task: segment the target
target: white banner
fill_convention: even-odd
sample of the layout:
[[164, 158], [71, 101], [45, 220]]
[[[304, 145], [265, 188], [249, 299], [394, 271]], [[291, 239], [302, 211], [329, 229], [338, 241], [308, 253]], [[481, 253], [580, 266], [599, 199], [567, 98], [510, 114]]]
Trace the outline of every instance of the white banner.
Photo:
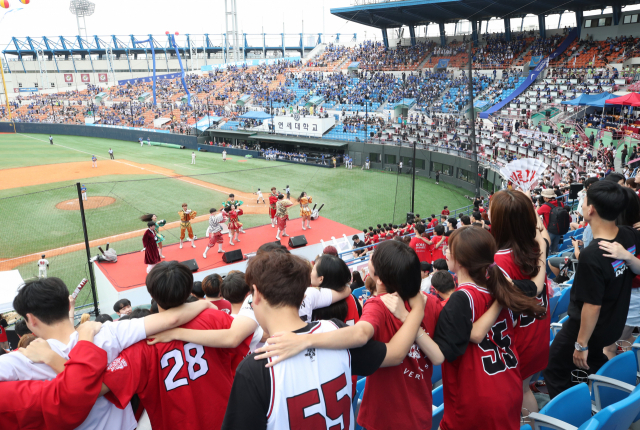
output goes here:
[[280, 134], [315, 137], [322, 137], [325, 132], [335, 125], [335, 119], [332, 115], [328, 118], [321, 118], [314, 116], [308, 116], [304, 117], [297, 114], [292, 115], [294, 116], [276, 116], [273, 120], [276, 134]]

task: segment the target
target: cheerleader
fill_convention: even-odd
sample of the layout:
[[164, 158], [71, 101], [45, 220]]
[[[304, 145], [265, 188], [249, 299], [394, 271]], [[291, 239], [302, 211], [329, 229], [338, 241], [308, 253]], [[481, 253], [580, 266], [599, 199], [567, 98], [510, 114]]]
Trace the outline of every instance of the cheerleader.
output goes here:
[[214, 247], [217, 242], [218, 246], [218, 253], [224, 253], [224, 250], [222, 248], [223, 241], [222, 236], [222, 226], [219, 224], [227, 220], [227, 212], [223, 210], [220, 213], [216, 214], [216, 209], [212, 208], [210, 211], [209, 226], [207, 229], [207, 235], [209, 238], [209, 242], [203, 254], [203, 258], [206, 259], [208, 250], [213, 247]]
[[[302, 192], [299, 198], [300, 208], [300, 214], [302, 218], [302, 229], [305, 230], [307, 228], [311, 229], [310, 224], [310, 219], [312, 212], [309, 207], [309, 203], [312, 203], [312, 197], [308, 196], [306, 192]], [[305, 220], [306, 222], [306, 228], [305, 225]]]
[[[162, 259], [166, 257], [162, 254], [162, 247], [163, 247], [162, 243], [165, 239], [164, 236], [159, 233], [159, 228], [164, 226], [166, 224], [166, 220], [157, 220], [156, 214], [146, 214], [140, 217], [141, 221], [148, 223], [149, 222], [154, 222], [155, 226], [156, 243], [158, 248], [159, 255]], [[142, 252], [146, 251], [143, 247]]]
[[224, 209], [227, 213], [229, 217], [229, 221], [228, 225], [230, 240], [230, 245], [233, 246], [234, 244], [233, 240], [235, 239], [238, 243], [240, 241], [238, 237], [238, 233], [241, 229], [243, 224], [239, 222], [238, 217], [243, 214], [243, 209], [237, 209], [235, 205], [232, 204]]

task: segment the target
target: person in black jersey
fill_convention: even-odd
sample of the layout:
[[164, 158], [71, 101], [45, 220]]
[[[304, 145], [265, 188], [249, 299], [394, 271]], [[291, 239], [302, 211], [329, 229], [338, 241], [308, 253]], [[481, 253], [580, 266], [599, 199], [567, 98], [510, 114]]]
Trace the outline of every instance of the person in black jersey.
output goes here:
[[640, 261], [635, 256], [640, 245], [640, 233], [629, 226], [616, 226], [615, 220], [627, 205], [628, 199], [621, 186], [612, 181], [600, 181], [590, 186], [582, 206], [584, 219], [592, 226], [594, 240], [580, 253], [578, 266], [571, 291], [568, 313], [569, 318], [550, 346], [549, 364], [544, 374], [550, 397], [554, 397], [573, 385], [571, 372], [577, 368], [594, 374], [607, 360], [602, 348], [616, 342], [623, 332], [630, 303], [632, 281], [635, 275], [640, 273]]

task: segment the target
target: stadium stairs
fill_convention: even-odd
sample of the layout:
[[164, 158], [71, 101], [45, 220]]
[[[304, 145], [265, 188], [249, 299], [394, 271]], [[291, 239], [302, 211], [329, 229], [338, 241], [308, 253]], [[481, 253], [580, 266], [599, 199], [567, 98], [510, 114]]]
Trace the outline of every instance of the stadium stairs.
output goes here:
[[[510, 102], [521, 94], [530, 86], [535, 83], [536, 79], [531, 79], [531, 71], [529, 77], [504, 99], [500, 102], [481, 114], [483, 118], [486, 118], [487, 116], [498, 112]], [[566, 38], [562, 41], [558, 47], [548, 58], [551, 60], [560, 56], [574, 41], [578, 36], [578, 29], [574, 28], [569, 33]], [[543, 70], [540, 74], [544, 73], [544, 68]], [[541, 60], [545, 61], [546, 59]]]

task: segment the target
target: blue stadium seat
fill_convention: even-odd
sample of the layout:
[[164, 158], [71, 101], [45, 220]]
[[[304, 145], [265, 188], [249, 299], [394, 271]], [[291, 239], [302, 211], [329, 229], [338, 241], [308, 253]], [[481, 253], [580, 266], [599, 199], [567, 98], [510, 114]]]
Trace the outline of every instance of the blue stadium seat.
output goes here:
[[553, 339], [555, 337], [562, 327], [562, 326], [569, 318], [568, 314], [561, 319], [557, 322], [553, 323], [551, 323], [551, 327], [552, 337]]
[[438, 382], [442, 380], [442, 374], [441, 365], [436, 365], [438, 366], [433, 366], [433, 371], [431, 379], [432, 385], [434, 385]]
[[632, 346], [632, 351], [633, 351], [636, 358], [637, 372], [637, 377], [640, 378], [640, 340], [637, 340]]
[[443, 392], [443, 386], [439, 386], [439, 387], [432, 391], [432, 398], [433, 406], [435, 407], [432, 411], [432, 425], [431, 430], [438, 430], [441, 421], [443, 416], [444, 411]]
[[559, 298], [556, 305], [551, 314], [550, 319], [551, 323], [558, 322], [560, 316], [568, 311], [568, 307], [570, 300], [570, 295], [571, 287], [562, 290]]
[[[635, 355], [633, 351], [628, 351], [618, 355], [603, 365], [595, 375], [598, 376], [612, 379], [635, 387], [637, 375], [637, 367]], [[593, 378], [592, 383], [592, 392], [591, 397], [594, 402], [593, 411], [597, 412], [606, 407], [622, 400], [627, 397], [629, 393], [611, 387], [600, 383], [597, 378]]]
[[556, 427], [544, 427], [538, 425], [545, 422], [551, 424], [549, 419], [555, 419], [575, 427], [579, 427], [591, 418], [591, 399], [589, 389], [586, 383], [581, 383], [561, 393], [544, 406], [539, 413], [531, 413], [528, 417], [534, 421], [534, 429], [538, 429], [549, 430]]
[[360, 287], [358, 288], [357, 288], [352, 291], [352, 295], [357, 299], [360, 298], [360, 297], [366, 289], [365, 287]]

